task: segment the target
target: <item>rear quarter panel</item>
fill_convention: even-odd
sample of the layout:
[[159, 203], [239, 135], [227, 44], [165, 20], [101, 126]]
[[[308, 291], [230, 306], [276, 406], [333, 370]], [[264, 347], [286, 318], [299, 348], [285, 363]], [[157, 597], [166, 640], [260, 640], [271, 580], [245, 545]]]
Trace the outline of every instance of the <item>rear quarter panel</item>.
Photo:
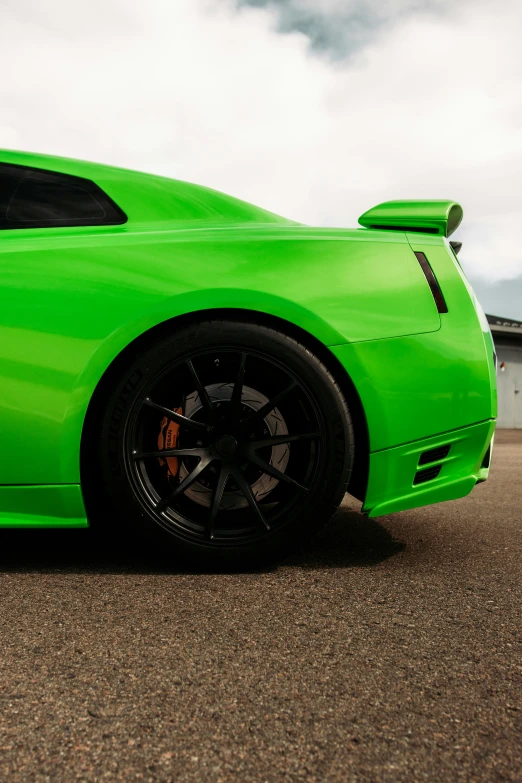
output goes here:
[[425, 253], [442, 289], [449, 311], [441, 315], [441, 326], [439, 331], [407, 335], [391, 340], [378, 340], [349, 343], [331, 348], [350, 374], [361, 398], [367, 418], [371, 452], [378, 451], [495, 418], [497, 414], [496, 382], [491, 333], [472, 289], [444, 239], [423, 234], [408, 234], [411, 249]]
[[187, 227], [130, 223], [124, 226], [87, 229], [38, 229], [0, 232], [0, 287], [2, 306], [0, 325], [0, 430], [2, 434], [0, 484], [26, 484], [77, 483], [79, 479], [79, 447], [85, 414], [96, 385], [113, 359], [136, 337], [156, 325], [178, 315], [218, 308], [248, 309], [274, 315], [297, 324], [328, 346], [367, 342], [438, 331], [441, 322], [426, 282], [404, 234], [358, 230], [351, 231], [268, 225]]

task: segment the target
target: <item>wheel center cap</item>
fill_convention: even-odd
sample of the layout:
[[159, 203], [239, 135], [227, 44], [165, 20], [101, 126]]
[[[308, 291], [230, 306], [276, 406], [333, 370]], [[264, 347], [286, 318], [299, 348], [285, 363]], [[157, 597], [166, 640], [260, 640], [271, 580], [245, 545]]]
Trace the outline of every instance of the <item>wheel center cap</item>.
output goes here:
[[216, 450], [220, 456], [227, 458], [233, 457], [238, 448], [238, 444], [236, 440], [233, 436], [229, 435], [224, 435], [218, 439], [215, 445]]

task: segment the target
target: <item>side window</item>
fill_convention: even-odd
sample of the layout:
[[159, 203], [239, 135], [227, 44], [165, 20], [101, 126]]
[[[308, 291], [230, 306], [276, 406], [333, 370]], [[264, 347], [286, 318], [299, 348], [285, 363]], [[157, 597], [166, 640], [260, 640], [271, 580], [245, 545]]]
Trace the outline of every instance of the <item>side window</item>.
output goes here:
[[0, 163], [0, 229], [93, 225], [112, 225], [125, 223], [128, 219], [118, 206], [92, 181], [82, 178], [39, 169]]

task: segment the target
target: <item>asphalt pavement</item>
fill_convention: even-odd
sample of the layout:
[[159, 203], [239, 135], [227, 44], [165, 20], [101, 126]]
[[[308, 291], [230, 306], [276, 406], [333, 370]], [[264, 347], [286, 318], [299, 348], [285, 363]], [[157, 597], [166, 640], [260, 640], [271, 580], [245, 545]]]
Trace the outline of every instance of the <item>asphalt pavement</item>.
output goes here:
[[521, 610], [522, 542], [522, 432], [498, 432], [490, 478], [465, 499], [367, 521], [349, 497], [325, 534], [307, 551], [275, 569], [255, 573], [213, 574], [181, 572], [137, 549], [119, 549], [85, 531], [0, 531], [0, 781], [14, 781], [200, 781], [277, 782], [281, 781], [419, 783], [522, 781], [522, 633]]

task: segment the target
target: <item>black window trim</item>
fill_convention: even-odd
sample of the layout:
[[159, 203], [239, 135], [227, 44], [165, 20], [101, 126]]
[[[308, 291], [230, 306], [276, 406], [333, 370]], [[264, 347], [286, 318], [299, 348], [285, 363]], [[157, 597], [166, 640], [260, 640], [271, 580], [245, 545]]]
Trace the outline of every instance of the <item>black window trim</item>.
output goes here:
[[[42, 168], [7, 162], [0, 161], [0, 180], [4, 169], [19, 170], [23, 174], [18, 181], [5, 208], [0, 214], [0, 231], [7, 230], [18, 230], [36, 228], [72, 228], [84, 226], [91, 227], [99, 227], [121, 225], [128, 221], [127, 215], [105, 191], [91, 179], [50, 169]], [[102, 218], [85, 217], [28, 220], [14, 221], [9, 221], [7, 215], [9, 207], [20, 185], [26, 177], [59, 184], [68, 184], [72, 187], [83, 189], [100, 207], [105, 214]]]

